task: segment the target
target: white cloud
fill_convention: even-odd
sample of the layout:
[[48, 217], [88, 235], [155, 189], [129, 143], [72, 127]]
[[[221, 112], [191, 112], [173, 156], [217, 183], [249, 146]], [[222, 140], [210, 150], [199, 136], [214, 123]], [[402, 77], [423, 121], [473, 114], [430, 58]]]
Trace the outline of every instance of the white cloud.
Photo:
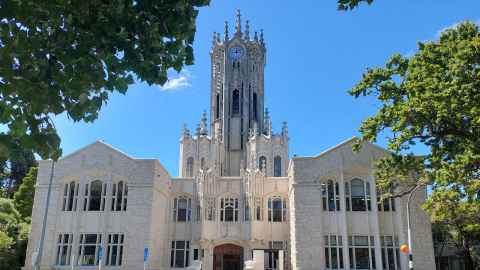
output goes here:
[[162, 86], [159, 88], [163, 91], [173, 91], [189, 87], [191, 86], [191, 80], [192, 76], [188, 70], [182, 70], [175, 78], [171, 78]]

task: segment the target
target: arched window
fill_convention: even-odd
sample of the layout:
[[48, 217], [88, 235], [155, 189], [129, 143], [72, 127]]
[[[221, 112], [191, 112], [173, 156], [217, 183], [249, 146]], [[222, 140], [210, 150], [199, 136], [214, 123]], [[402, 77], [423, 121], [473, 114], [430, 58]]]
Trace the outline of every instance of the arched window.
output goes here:
[[179, 197], [174, 199], [173, 214], [173, 220], [177, 222], [183, 222], [190, 221], [191, 219], [191, 199], [189, 198], [183, 197]]
[[106, 184], [102, 183], [103, 182], [99, 180], [95, 180], [90, 183], [90, 185], [86, 184], [85, 192], [84, 205], [84, 211], [104, 211], [105, 206], [106, 188]]
[[340, 201], [339, 190], [339, 186], [338, 182], [335, 182], [331, 180], [328, 180], [327, 183], [323, 183], [321, 187], [322, 187], [322, 198], [323, 210], [326, 211], [340, 211]]
[[255, 93], [253, 93], [253, 101], [252, 108], [253, 118], [256, 122], [258, 119], [257, 102], [257, 94]]
[[226, 222], [237, 222], [238, 220], [238, 199], [234, 198], [222, 198], [220, 201], [220, 220]]
[[125, 182], [121, 181], [112, 185], [112, 192], [111, 207], [111, 211], [126, 211], [127, 205], [128, 186]]
[[258, 168], [259, 166], [260, 170], [264, 171], [265, 173], [267, 170], [267, 160], [265, 156], [261, 156], [259, 159]]
[[62, 210], [65, 211], [76, 211], [77, 207], [78, 196], [79, 184], [77, 184], [73, 181], [64, 185], [64, 194]]
[[287, 211], [286, 200], [280, 197], [273, 197], [268, 199], [268, 221], [271, 222], [282, 222], [287, 220]]
[[346, 183], [345, 191], [346, 199], [347, 211], [351, 210], [350, 209], [350, 205], [352, 211], [371, 211], [371, 198], [370, 183], [369, 183], [357, 178], [350, 181], [350, 184]]
[[186, 177], [193, 177], [194, 167], [194, 161], [193, 157], [189, 157], [187, 160], [186, 173]]
[[233, 92], [232, 97], [232, 114], [234, 115], [238, 115], [240, 111], [240, 97], [239, 90], [235, 89]]
[[281, 157], [279, 156], [275, 156], [274, 159], [274, 177], [280, 177], [282, 174], [282, 170]]

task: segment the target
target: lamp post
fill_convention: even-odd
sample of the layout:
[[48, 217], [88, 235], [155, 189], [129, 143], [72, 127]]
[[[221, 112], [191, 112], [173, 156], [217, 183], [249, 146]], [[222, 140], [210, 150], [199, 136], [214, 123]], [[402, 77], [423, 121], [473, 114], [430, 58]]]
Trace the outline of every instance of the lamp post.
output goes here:
[[45, 238], [45, 234], [47, 222], [47, 217], [50, 198], [54, 172], [55, 161], [52, 160], [51, 170], [46, 200], [46, 204], [43, 219], [42, 229], [40, 241], [37, 252], [34, 259], [34, 268], [35, 270], [39, 270], [40, 269], [40, 265], [43, 253], [43, 247]]
[[408, 196], [407, 203], [407, 231], [408, 245], [409, 265], [409, 269], [412, 270], [414, 269], [413, 259], [412, 246], [411, 228], [410, 215], [410, 202], [418, 188], [424, 186], [423, 183], [422, 185], [418, 185], [411, 190]]

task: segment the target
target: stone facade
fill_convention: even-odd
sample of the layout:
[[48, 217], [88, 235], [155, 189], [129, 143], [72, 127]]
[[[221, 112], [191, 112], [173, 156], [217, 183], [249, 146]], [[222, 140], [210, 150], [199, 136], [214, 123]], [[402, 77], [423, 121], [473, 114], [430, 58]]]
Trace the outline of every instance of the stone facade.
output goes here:
[[[238, 13], [234, 32], [230, 38], [226, 24], [224, 37], [214, 33], [211, 53], [212, 69], [210, 125], [205, 112], [194, 134], [184, 127], [180, 140], [179, 177], [172, 177], [157, 160], [133, 158], [99, 141], [64, 157], [54, 164], [52, 191], [48, 207], [46, 233], [40, 265], [41, 269], [91, 269], [101, 265], [103, 269], [143, 269], [143, 248], [150, 250], [146, 269], [163, 269], [186, 268], [195, 260], [201, 261], [203, 269], [242, 269], [244, 261], [253, 260], [253, 254], [265, 253], [264, 264], [267, 269], [285, 269], [307, 270], [320, 269], [407, 269], [407, 257], [397, 252], [399, 244], [406, 242], [405, 201], [398, 199], [377, 207], [373, 161], [389, 153], [373, 144], [364, 144], [360, 153], [353, 153], [351, 139], [315, 157], [295, 157], [289, 161], [288, 130], [286, 122], [279, 133], [273, 133], [270, 116], [264, 106], [264, 88], [263, 83], [266, 49], [262, 31], [251, 36], [248, 21], [243, 31]], [[414, 246], [416, 269], [435, 269], [430, 224], [428, 218], [419, 206], [426, 196], [423, 191], [416, 196], [413, 218]], [[31, 260], [39, 245], [52, 162], [40, 161], [25, 270], [31, 268]]]

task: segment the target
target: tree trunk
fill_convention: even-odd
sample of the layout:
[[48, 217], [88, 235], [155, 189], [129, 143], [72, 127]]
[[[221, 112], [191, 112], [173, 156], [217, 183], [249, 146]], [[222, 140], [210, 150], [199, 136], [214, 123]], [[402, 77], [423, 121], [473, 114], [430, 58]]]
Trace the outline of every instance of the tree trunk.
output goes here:
[[475, 263], [474, 263], [470, 249], [470, 246], [468, 242], [464, 240], [463, 243], [463, 251], [465, 263], [465, 270], [476, 270], [475, 267]]

